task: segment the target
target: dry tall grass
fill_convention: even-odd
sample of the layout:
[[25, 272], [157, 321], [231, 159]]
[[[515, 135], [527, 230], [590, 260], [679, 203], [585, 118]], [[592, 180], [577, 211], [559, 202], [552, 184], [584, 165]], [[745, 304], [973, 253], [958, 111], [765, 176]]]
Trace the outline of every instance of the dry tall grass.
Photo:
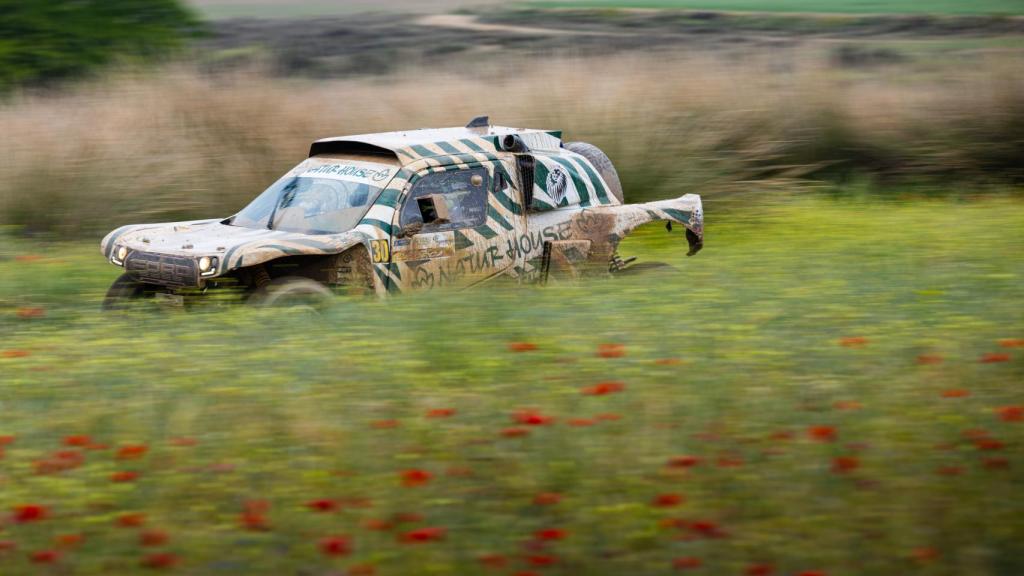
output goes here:
[[856, 76], [810, 61], [776, 62], [766, 58], [735, 62], [712, 59], [665, 60], [656, 57], [551, 61], [520, 60], [424, 74], [421, 69], [387, 77], [318, 82], [272, 79], [260, 74], [205, 75], [183, 65], [149, 74], [125, 73], [58, 95], [22, 95], [0, 108], [0, 222], [67, 234], [95, 234], [120, 224], [232, 214], [304, 155], [311, 140], [324, 136], [424, 126], [460, 125], [476, 114], [489, 113], [496, 123], [564, 129], [568, 138], [588, 140], [606, 149], [622, 174], [628, 198], [635, 200], [699, 192], [710, 198], [751, 187], [752, 182], [790, 182], [799, 178], [841, 178], [851, 174], [956, 176], [964, 182], [1024, 180], [1024, 76], [1017, 62], [989, 61], [983, 66], [926, 72], [892, 69]]

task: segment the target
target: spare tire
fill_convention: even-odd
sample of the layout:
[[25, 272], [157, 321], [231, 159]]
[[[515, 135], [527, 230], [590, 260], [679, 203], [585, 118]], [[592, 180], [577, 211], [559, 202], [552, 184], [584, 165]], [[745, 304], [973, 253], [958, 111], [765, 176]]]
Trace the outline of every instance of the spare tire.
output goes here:
[[565, 142], [564, 147], [570, 151], [580, 155], [587, 159], [596, 169], [601, 177], [605, 182], [610, 192], [620, 203], [624, 203], [624, 196], [622, 186], [616, 170], [607, 155], [597, 147], [591, 144], [584, 142]]

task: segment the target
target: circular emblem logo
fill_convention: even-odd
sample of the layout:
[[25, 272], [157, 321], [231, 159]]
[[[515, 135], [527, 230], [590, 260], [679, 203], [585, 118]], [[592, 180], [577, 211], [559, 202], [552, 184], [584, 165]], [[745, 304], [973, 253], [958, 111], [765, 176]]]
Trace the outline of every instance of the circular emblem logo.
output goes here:
[[546, 181], [546, 190], [548, 194], [554, 201], [556, 205], [561, 203], [565, 196], [568, 185], [568, 178], [564, 171], [559, 167], [554, 167], [548, 174]]

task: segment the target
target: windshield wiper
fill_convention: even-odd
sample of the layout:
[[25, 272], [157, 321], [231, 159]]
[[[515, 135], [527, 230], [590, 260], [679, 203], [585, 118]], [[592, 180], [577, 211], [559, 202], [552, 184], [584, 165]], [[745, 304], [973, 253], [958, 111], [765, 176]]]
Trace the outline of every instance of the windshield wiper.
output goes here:
[[273, 230], [274, 221], [278, 209], [293, 198], [297, 190], [297, 177], [283, 187], [279, 198], [269, 216], [267, 227], [268, 230]]

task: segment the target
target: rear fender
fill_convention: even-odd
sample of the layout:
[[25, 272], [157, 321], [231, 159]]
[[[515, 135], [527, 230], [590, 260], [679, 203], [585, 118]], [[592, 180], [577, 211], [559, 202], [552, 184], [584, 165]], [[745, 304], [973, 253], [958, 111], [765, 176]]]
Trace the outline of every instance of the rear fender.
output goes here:
[[683, 226], [686, 231], [686, 237], [689, 245], [688, 256], [696, 254], [703, 246], [703, 212], [700, 196], [693, 194], [688, 194], [679, 198], [646, 203], [596, 207], [581, 211], [573, 220], [573, 226], [577, 238], [584, 238], [590, 240], [593, 247], [591, 251], [593, 260], [602, 260], [613, 255], [622, 239], [638, 227], [654, 221], [662, 221]]

